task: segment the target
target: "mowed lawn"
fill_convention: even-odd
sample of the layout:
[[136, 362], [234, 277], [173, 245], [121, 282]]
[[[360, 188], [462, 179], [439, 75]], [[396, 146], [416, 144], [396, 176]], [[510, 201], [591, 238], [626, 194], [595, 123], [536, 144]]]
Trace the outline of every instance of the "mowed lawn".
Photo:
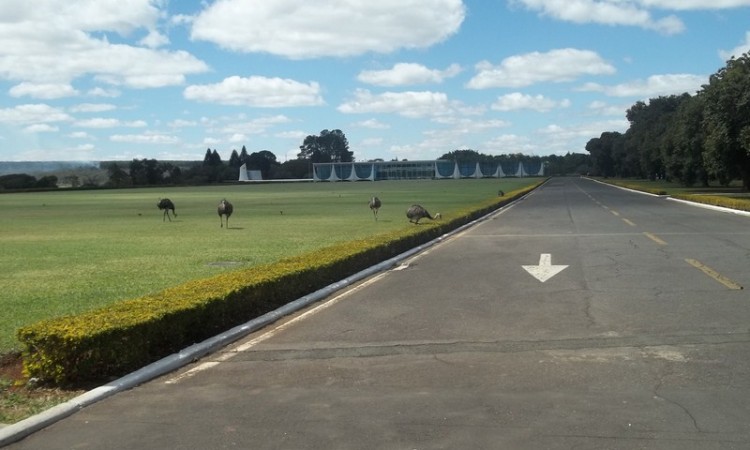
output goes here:
[[[384, 181], [373, 182], [235, 184], [201, 187], [182, 187], [2, 194], [0, 200], [0, 354], [20, 349], [14, 334], [19, 327], [46, 318], [77, 313], [163, 289], [192, 279], [205, 278], [221, 272], [275, 261], [287, 257], [318, 250], [333, 244], [413, 226], [405, 217], [405, 211], [412, 203], [420, 203], [433, 214], [439, 212], [447, 219], [457, 211], [497, 196], [499, 188], [506, 192], [536, 183], [539, 179], [489, 179]], [[216, 206], [223, 197], [234, 204], [234, 213], [229, 220], [229, 228], [221, 228]], [[156, 205], [159, 198], [171, 198], [176, 205], [177, 217], [166, 223]], [[383, 203], [377, 222], [366, 204], [373, 194], [379, 196]]]

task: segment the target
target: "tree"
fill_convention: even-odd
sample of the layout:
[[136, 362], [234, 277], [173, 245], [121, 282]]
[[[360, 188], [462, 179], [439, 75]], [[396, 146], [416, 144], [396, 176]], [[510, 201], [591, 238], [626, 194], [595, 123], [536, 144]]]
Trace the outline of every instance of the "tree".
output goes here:
[[107, 168], [108, 176], [108, 185], [115, 187], [124, 187], [132, 184], [132, 181], [127, 172], [120, 167], [117, 163], [113, 163]]
[[158, 161], [155, 159], [144, 159], [140, 160], [134, 158], [131, 163], [129, 172], [133, 185], [156, 185], [161, 183], [162, 177], [162, 173], [160, 170]]
[[615, 176], [615, 165], [613, 153], [622, 140], [622, 134], [617, 132], [603, 132], [599, 138], [593, 138], [588, 141], [585, 148], [590, 154], [594, 173], [606, 177]]
[[297, 158], [307, 159], [314, 163], [327, 162], [353, 162], [353, 152], [349, 151], [349, 145], [345, 135], [341, 130], [336, 129], [332, 131], [326, 130], [322, 130], [319, 136], [311, 135], [307, 136], [300, 147], [300, 152]]
[[704, 103], [704, 115], [705, 149], [703, 155], [706, 167], [710, 174], [725, 182], [732, 178], [741, 177], [744, 190], [750, 189], [750, 53], [746, 53], [737, 58], [731, 58], [723, 68], [709, 78], [709, 84], [703, 86], [699, 93]]
[[233, 150], [230, 156], [229, 162], [228, 163], [229, 167], [235, 168], [239, 168], [243, 163], [237, 151]]
[[48, 175], [42, 177], [35, 182], [35, 187], [40, 188], [57, 188], [58, 177], [54, 175]]
[[269, 179], [272, 167], [278, 165], [276, 157], [272, 152], [265, 150], [259, 152], [255, 152], [249, 155], [247, 159], [247, 169], [260, 170], [262, 175], [263, 179]]
[[674, 178], [689, 187], [699, 182], [704, 186], [708, 186], [708, 175], [704, 167], [702, 154], [703, 150], [704, 134], [702, 128], [704, 106], [702, 96], [691, 96], [687, 95], [679, 106], [673, 120], [672, 125], [666, 137], [666, 142], [669, 149], [665, 158], [668, 179]]

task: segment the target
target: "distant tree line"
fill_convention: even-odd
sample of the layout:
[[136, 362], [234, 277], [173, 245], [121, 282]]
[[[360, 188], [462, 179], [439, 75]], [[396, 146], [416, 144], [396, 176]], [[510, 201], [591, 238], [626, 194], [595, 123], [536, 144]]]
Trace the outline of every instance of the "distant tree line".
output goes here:
[[0, 190], [22, 190], [45, 189], [53, 189], [58, 187], [58, 177], [53, 175], [42, 176], [38, 179], [34, 176], [26, 174], [9, 174], [0, 176]]
[[630, 124], [626, 133], [606, 132], [588, 141], [586, 148], [592, 159], [593, 173], [607, 177], [635, 177], [652, 179], [659, 178], [678, 181], [686, 186], [708, 185], [711, 180], [727, 186], [732, 180], [741, 180], [744, 190], [750, 189], [750, 52], [739, 57], [730, 59], [725, 66], [709, 77], [709, 81], [694, 95], [685, 94], [651, 99], [647, 103], [640, 101], [627, 110], [626, 116]]
[[[280, 163], [272, 152], [265, 150], [249, 153], [244, 145], [239, 152], [233, 149], [228, 161], [224, 162], [216, 149], [207, 148], [203, 161], [188, 161], [172, 162], [153, 159], [134, 159], [128, 163], [118, 162], [103, 162], [99, 165], [108, 172], [105, 187], [119, 188], [138, 186], [181, 185], [198, 185], [239, 180], [239, 168], [244, 164], [248, 170], [257, 170], [261, 172], [263, 179], [291, 179], [312, 178], [312, 163], [335, 162], [353, 162], [353, 155], [345, 135], [340, 129], [330, 130], [325, 129], [318, 134], [305, 137], [296, 158]], [[545, 164], [545, 174], [552, 175], [581, 174], [591, 171], [589, 164], [590, 155], [584, 154], [568, 154], [564, 156], [528, 156], [520, 154], [502, 155], [485, 155], [472, 150], [455, 150], [443, 155], [438, 159], [448, 159], [460, 162], [513, 161], [529, 162], [540, 161]], [[57, 176], [48, 176], [40, 179], [24, 174], [0, 176], [0, 189], [28, 189], [57, 187]], [[99, 187], [93, 177], [88, 177], [82, 185], [78, 177], [70, 175], [63, 180], [70, 187]]]

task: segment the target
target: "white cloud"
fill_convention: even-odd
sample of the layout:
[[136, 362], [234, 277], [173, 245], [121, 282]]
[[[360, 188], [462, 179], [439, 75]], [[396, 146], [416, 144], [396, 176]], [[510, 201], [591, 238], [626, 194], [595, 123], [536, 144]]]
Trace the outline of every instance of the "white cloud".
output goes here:
[[412, 118], [432, 116], [447, 114], [454, 110], [455, 106], [450, 103], [446, 93], [425, 91], [389, 92], [378, 94], [372, 94], [369, 90], [359, 89], [355, 92], [353, 99], [342, 104], [337, 108], [340, 112], [348, 114], [355, 113], [393, 113]]
[[371, 52], [386, 53], [405, 48], [425, 48], [442, 41], [457, 32], [465, 16], [465, 7], [461, 0], [380, 0], [376, 2], [365, 0], [334, 1], [278, 0], [263, 2], [249, 2], [242, 0], [227, 0], [212, 3], [193, 19], [191, 39], [210, 41], [224, 48], [239, 52], [258, 52], [275, 54], [295, 59], [305, 59], [326, 56], [350, 56]]
[[[657, 0], [646, 2], [627, 0], [511, 0], [513, 4], [520, 4], [531, 10], [536, 11], [545, 16], [564, 21], [576, 23], [596, 23], [608, 25], [635, 26], [647, 29], [652, 29], [665, 34], [676, 34], [684, 31], [685, 27], [683, 22], [674, 15], [667, 16], [660, 19], [654, 19], [647, 7], [656, 7], [660, 9], [667, 9]], [[646, 6], [642, 3], [652, 3]]]
[[70, 121], [73, 118], [60, 109], [44, 104], [25, 104], [16, 106], [12, 108], [0, 109], [0, 123], [23, 124], [27, 124]]
[[116, 106], [112, 104], [102, 103], [81, 103], [83, 104], [74, 105], [68, 109], [72, 112], [82, 112], [86, 113], [91, 112], [101, 112], [110, 111], [116, 109]]
[[139, 43], [149, 48], [158, 48], [169, 44], [169, 38], [155, 30], [150, 30], [147, 36], [140, 40]]
[[431, 83], [441, 83], [447, 78], [453, 77], [461, 72], [461, 67], [457, 64], [453, 64], [444, 70], [430, 69], [423, 65], [412, 63], [399, 63], [394, 65], [391, 69], [378, 71], [372, 70], [362, 71], [357, 78], [360, 82], [381, 86], [400, 86]]
[[745, 6], [750, 6], [750, 0], [638, 0], [644, 7], [662, 9], [681, 10], [715, 10], [735, 8]]
[[95, 138], [88, 133], [83, 131], [75, 131], [77, 132], [72, 132], [67, 135], [67, 137], [77, 139], [93, 139]]
[[[202, 73], [208, 70], [208, 66], [185, 51], [161, 51], [121, 44], [110, 43], [105, 34], [112, 32], [125, 36], [143, 28], [153, 35], [156, 23], [161, 13], [157, 6], [161, 2], [148, 0], [123, 1], [119, 0], [104, 0], [86, 3], [84, 8], [79, 3], [50, 0], [31, 2], [3, 2], [3, 19], [0, 23], [0, 77], [10, 80], [17, 80], [39, 85], [65, 85], [80, 77], [91, 76], [107, 83], [138, 88], [157, 87], [184, 83], [186, 74]], [[146, 41], [156, 41], [153, 37]]]
[[239, 116], [230, 118], [224, 117], [218, 118], [215, 122], [205, 124], [207, 132], [213, 135], [219, 135], [223, 136], [223, 142], [227, 142], [234, 143], [246, 141], [248, 136], [262, 134], [276, 126], [290, 122], [289, 118], [283, 115], [278, 115], [259, 117], [248, 120], [242, 113]]
[[727, 61], [733, 57], [737, 58], [745, 53], [750, 52], [750, 30], [745, 35], [745, 41], [734, 48], [730, 50], [726, 51], [719, 51], [719, 55], [723, 61]]
[[88, 119], [76, 121], [74, 125], [78, 127], [87, 128], [95, 128], [100, 129], [118, 127], [129, 127], [134, 128], [147, 126], [146, 122], [141, 120], [131, 121], [124, 121], [114, 118], [91, 118], [93, 119]]
[[145, 134], [134, 134], [124, 135], [118, 134], [110, 136], [110, 140], [114, 142], [141, 144], [176, 144], [180, 142], [179, 137], [157, 133], [147, 133]]
[[16, 98], [26, 96], [39, 99], [56, 99], [78, 95], [78, 91], [68, 84], [44, 83], [37, 83], [23, 82], [12, 87], [9, 91], [9, 95]]
[[368, 119], [368, 120], [357, 122], [352, 125], [359, 126], [364, 128], [375, 129], [387, 129], [391, 126], [376, 119]]
[[615, 73], [615, 68], [600, 57], [596, 52], [569, 48], [552, 50], [545, 53], [535, 52], [508, 57], [496, 66], [487, 61], [483, 61], [475, 65], [478, 73], [468, 82], [467, 87], [474, 89], [481, 89], [501, 87], [522, 87], [543, 82], [569, 82], [586, 75], [609, 75]]
[[284, 107], [311, 106], [323, 104], [318, 83], [312, 82], [305, 84], [290, 79], [272, 78], [253, 76], [247, 78], [231, 76], [216, 84], [187, 86], [183, 94], [186, 99], [228, 105], [237, 105], [257, 107]]
[[565, 108], [570, 106], [570, 101], [566, 99], [561, 101], [556, 101], [545, 97], [541, 95], [532, 96], [518, 92], [514, 92], [500, 97], [491, 105], [491, 109], [502, 111], [511, 111], [515, 110], [528, 109], [542, 112], [546, 112], [556, 108]]
[[24, 132], [31, 133], [55, 132], [59, 131], [59, 127], [50, 125], [45, 123], [43, 124], [35, 124], [28, 126], [23, 129]]
[[88, 96], [97, 97], [115, 98], [120, 96], [121, 92], [116, 89], [105, 89], [100, 87], [96, 87], [88, 91], [87, 94]]
[[580, 89], [584, 91], [601, 92], [608, 96], [619, 97], [652, 98], [660, 96], [679, 95], [686, 92], [692, 95], [700, 89], [702, 85], [708, 82], [709, 77], [689, 74], [665, 74], [651, 76], [644, 80], [637, 80], [626, 83], [610, 86], [593, 83], [587, 83]]

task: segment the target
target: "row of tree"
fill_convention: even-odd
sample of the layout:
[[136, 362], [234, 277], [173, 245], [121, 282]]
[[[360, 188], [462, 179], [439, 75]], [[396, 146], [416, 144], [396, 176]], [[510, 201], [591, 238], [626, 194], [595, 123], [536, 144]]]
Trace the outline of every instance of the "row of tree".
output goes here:
[[675, 180], [687, 186], [699, 184], [706, 185], [713, 180], [725, 185], [736, 179], [741, 180], [745, 190], [750, 189], [750, 52], [736, 58], [732, 57], [695, 95], [685, 94], [650, 99], [648, 103], [639, 101], [626, 111], [629, 127], [625, 133], [606, 132], [588, 142], [586, 148], [592, 159], [593, 171], [601, 176], [656, 178]]

